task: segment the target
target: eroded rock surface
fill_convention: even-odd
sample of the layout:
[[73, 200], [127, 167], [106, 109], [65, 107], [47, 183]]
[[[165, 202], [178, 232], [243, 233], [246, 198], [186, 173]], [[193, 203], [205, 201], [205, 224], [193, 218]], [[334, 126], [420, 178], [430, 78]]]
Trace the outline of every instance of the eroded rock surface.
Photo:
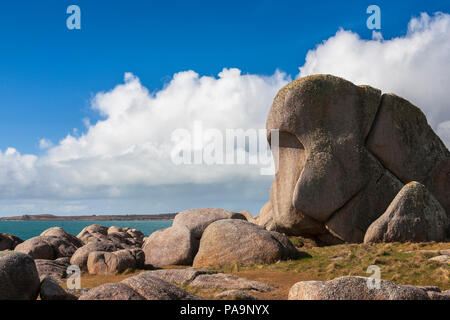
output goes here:
[[239, 219], [245, 221], [247, 220], [244, 214], [232, 212], [227, 210], [216, 208], [206, 208], [202, 209], [193, 209], [183, 211], [176, 215], [172, 226], [166, 229], [156, 231], [147, 238], [143, 246], [146, 258], [146, 264], [152, 265], [156, 267], [161, 267], [171, 265], [192, 265], [194, 258], [198, 251], [200, 240], [205, 230], [208, 226], [216, 221], [222, 220]]
[[276, 232], [268, 231], [261, 227], [243, 220], [219, 220], [208, 226], [202, 237], [199, 250], [194, 260], [193, 266], [199, 268], [217, 266], [227, 266], [237, 263], [242, 265], [246, 265], [262, 263], [272, 263], [281, 260], [295, 259], [299, 257], [300, 253], [292, 244], [286, 236]]
[[94, 251], [89, 253], [87, 263], [87, 269], [90, 274], [96, 274], [103, 275], [121, 273], [129, 269], [133, 270], [136, 269], [140, 269], [144, 267], [145, 256], [142, 250], [138, 249], [126, 249], [122, 250], [111, 252]]
[[367, 86], [357, 86], [346, 80], [329, 75], [317, 75], [295, 80], [280, 90], [274, 100], [266, 124], [268, 131], [272, 129], [279, 130], [279, 157], [278, 166], [270, 192], [270, 203], [265, 205], [256, 221], [264, 227], [291, 235], [328, 238], [335, 243], [334, 237], [346, 242], [362, 242], [367, 228], [384, 212], [404, 184], [414, 180], [424, 184], [444, 208], [446, 214], [450, 216], [450, 154], [442, 142], [429, 126], [423, 113], [404, 99], [391, 94], [382, 94], [380, 90]]
[[23, 253], [10, 251], [0, 252], [0, 300], [35, 300], [39, 294], [40, 282], [39, 276], [34, 261], [30, 256]]
[[375, 280], [364, 277], [348, 276], [338, 278], [328, 281], [304, 281], [296, 283], [290, 290], [288, 300], [430, 300], [426, 290], [418, 287], [397, 285], [387, 280], [380, 280], [380, 288], [375, 287], [369, 288], [368, 282]]
[[202, 298], [189, 293], [170, 283], [158, 277], [156, 277], [150, 272], [145, 272], [136, 276], [125, 279], [119, 283], [112, 283], [103, 285], [90, 290], [79, 298], [79, 300], [201, 300]]
[[377, 242], [424, 242], [433, 241], [440, 242], [445, 241], [447, 230], [450, 225], [450, 221], [441, 205], [427, 189], [424, 185], [417, 182], [411, 182], [404, 186], [389, 206], [384, 214], [381, 216], [370, 226], [365, 235], [364, 243]]
[[40, 278], [49, 277], [59, 282], [67, 277], [67, 269], [70, 265], [70, 258], [67, 257], [63, 258], [59, 258], [55, 260], [35, 259], [36, 267]]
[[193, 268], [189, 268], [185, 269], [165, 269], [150, 271], [146, 273], [166, 281], [180, 286], [184, 286], [186, 285], [193, 288], [202, 289], [227, 290], [253, 291], [262, 292], [268, 292], [276, 289], [264, 283], [247, 279], [229, 274], [221, 273]]
[[23, 242], [23, 240], [18, 237], [14, 235], [4, 233], [0, 233], [0, 251], [7, 250], [14, 250], [17, 245]]

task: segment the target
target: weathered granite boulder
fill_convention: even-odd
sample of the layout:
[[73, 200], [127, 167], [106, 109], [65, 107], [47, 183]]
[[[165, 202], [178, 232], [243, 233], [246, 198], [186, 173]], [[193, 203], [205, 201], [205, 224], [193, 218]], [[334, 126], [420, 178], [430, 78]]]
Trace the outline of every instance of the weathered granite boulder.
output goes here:
[[146, 264], [156, 267], [161, 267], [169, 265], [191, 265], [194, 257], [198, 249], [198, 242], [190, 231], [186, 227], [180, 226], [175, 227], [173, 226], [166, 229], [156, 231], [149, 236], [142, 248], [145, 253]]
[[221, 273], [216, 274], [201, 274], [196, 277], [189, 284], [190, 287], [199, 289], [232, 290], [242, 290], [260, 292], [270, 292], [276, 289], [264, 283], [247, 279], [229, 274]]
[[416, 180], [424, 184], [439, 201], [449, 216], [450, 182], [450, 154], [439, 138], [428, 125], [425, 117], [420, 110], [401, 98], [388, 94], [381, 95], [380, 90], [365, 86], [357, 86], [343, 79], [329, 75], [317, 75], [295, 80], [280, 90], [275, 98], [267, 119], [267, 130], [279, 130], [279, 161], [270, 194], [270, 205], [266, 204], [256, 222], [269, 229], [292, 235], [315, 237], [328, 234], [345, 242], [362, 242], [367, 229], [386, 209], [405, 183]]
[[384, 94], [373, 128], [367, 142], [367, 148], [379, 159], [382, 164], [404, 183], [412, 181], [417, 181], [425, 185], [443, 207], [449, 217], [450, 215], [450, 152], [428, 124], [425, 116], [421, 110], [406, 100], [393, 94]]
[[70, 264], [79, 266], [81, 270], [87, 271], [87, 265], [88, 257], [90, 253], [95, 251], [112, 252], [120, 250], [125, 249], [123, 245], [119, 243], [108, 240], [102, 241], [93, 241], [89, 242], [85, 245], [77, 249], [70, 259]]
[[46, 237], [37, 236], [29, 239], [20, 244], [16, 246], [15, 251], [24, 253], [30, 256], [34, 259], [47, 259], [51, 260], [56, 258], [54, 249], [52, 245], [47, 241], [46, 242]]
[[[259, 225], [264, 227], [268, 230], [272, 231], [276, 229], [276, 227], [273, 222], [273, 218], [272, 205], [271, 201], [269, 201], [261, 208], [258, 216], [254, 217], [254, 222]], [[273, 184], [272, 187], [273, 189]]]
[[379, 217], [368, 229], [365, 235], [364, 243], [379, 242], [422, 242], [435, 241], [440, 242], [446, 240], [446, 236], [447, 230], [450, 225], [450, 218], [448, 218], [445, 211], [439, 203], [423, 184], [416, 182], [411, 182], [404, 186], [389, 206], [384, 214]]
[[185, 291], [176, 286], [169, 283], [157, 277], [153, 276], [151, 272], [145, 272], [136, 276], [125, 279], [121, 282], [127, 285], [146, 299], [149, 300], [198, 300], [202, 298], [196, 296]]
[[39, 235], [42, 236], [47, 236], [63, 238], [74, 245], [77, 248], [81, 247], [84, 244], [78, 238], [70, 234], [65, 231], [60, 227], [53, 227], [44, 231]]
[[146, 263], [157, 267], [161, 267], [171, 265], [192, 265], [193, 260], [198, 250], [200, 240], [205, 229], [212, 223], [219, 220], [230, 219], [234, 219], [247, 220], [243, 214], [216, 208], [205, 208], [203, 209], [193, 209], [183, 211], [176, 215], [171, 227], [163, 230], [159, 230], [150, 235], [142, 247], [145, 253], [146, 259]]
[[185, 291], [172, 284], [165, 281], [160, 278], [156, 277], [150, 272], [145, 272], [135, 276], [125, 279], [121, 282], [112, 284], [112, 283], [103, 285], [90, 290], [79, 298], [79, 300], [200, 300], [201, 298]]
[[47, 277], [43, 277], [40, 287], [40, 296], [41, 300], [77, 300], [77, 297], [65, 291], [53, 278]]
[[146, 300], [145, 298], [128, 286], [122, 283], [109, 283], [94, 288], [89, 290], [88, 292], [81, 295], [78, 300]]
[[71, 257], [78, 248], [68, 239], [64, 237], [48, 236], [38, 236], [29, 239], [20, 244], [16, 246], [15, 251], [24, 253], [30, 255], [34, 259], [47, 259], [51, 260], [63, 257]]
[[228, 219], [239, 219], [246, 220], [245, 216], [240, 213], [235, 213], [227, 210], [216, 208], [205, 208], [203, 209], [196, 209], [186, 210], [179, 213], [175, 216], [173, 223], [173, 227], [182, 226], [187, 228], [192, 234], [195, 239], [200, 239], [205, 229], [212, 223], [219, 220]]
[[170, 283], [182, 286], [187, 285], [193, 281], [197, 276], [205, 274], [215, 274], [215, 271], [210, 271], [192, 268], [187, 268], [185, 269], [162, 269], [150, 271], [148, 272], [152, 275]]
[[139, 247], [143, 246], [144, 234], [140, 231], [136, 229], [124, 228], [113, 226], [108, 229], [107, 234], [107, 238], [111, 240], [115, 240], [125, 244], [132, 247]]
[[218, 273], [214, 271], [197, 269], [195, 268], [189, 268], [185, 269], [163, 269], [146, 272], [150, 275], [179, 286], [187, 286], [198, 289], [230, 290], [265, 292], [273, 291], [276, 289], [264, 283], [247, 279], [229, 274], [222, 273]]
[[87, 263], [87, 269], [90, 274], [103, 274], [101, 275], [121, 273], [129, 269], [135, 269], [142, 268], [144, 263], [145, 257], [143, 251], [139, 249], [135, 249], [131, 250], [127, 249], [119, 250], [120, 251], [110, 252], [96, 251], [89, 253]]
[[92, 241], [102, 241], [107, 239], [108, 229], [107, 227], [101, 226], [96, 224], [85, 227], [77, 236], [77, 238], [81, 240], [83, 244], [87, 244]]
[[39, 294], [40, 282], [34, 261], [30, 256], [22, 253], [9, 251], [0, 252], [0, 300], [35, 300]]
[[368, 281], [373, 281], [374, 279], [364, 277], [348, 276], [338, 278], [328, 281], [304, 281], [296, 283], [290, 290], [288, 300], [430, 300], [427, 291], [418, 287], [398, 285], [386, 280], [380, 280], [380, 288], [375, 287], [369, 288]]
[[7, 250], [14, 250], [17, 245], [23, 242], [23, 240], [18, 237], [14, 235], [4, 233], [0, 233], [0, 251]]
[[87, 244], [93, 242], [100, 242], [109, 241], [113, 242], [122, 247], [131, 248], [139, 248], [142, 246], [144, 239], [143, 233], [136, 229], [124, 228], [113, 226], [108, 228], [100, 225], [95, 224], [85, 227], [76, 237], [81, 240], [83, 244]]
[[261, 227], [243, 220], [234, 220], [220, 220], [213, 223], [207, 227], [201, 239], [199, 250], [194, 260], [193, 267], [199, 267], [222, 266], [231, 265], [235, 263], [246, 265], [257, 263], [272, 263], [281, 260], [294, 259], [299, 257], [299, 252], [284, 235], [274, 232], [268, 231]]
[[70, 265], [70, 258], [65, 257], [63, 258], [59, 258], [55, 260], [35, 259], [36, 267], [40, 278], [49, 277], [57, 281], [61, 281], [67, 277], [67, 272], [66, 274], [67, 269]]

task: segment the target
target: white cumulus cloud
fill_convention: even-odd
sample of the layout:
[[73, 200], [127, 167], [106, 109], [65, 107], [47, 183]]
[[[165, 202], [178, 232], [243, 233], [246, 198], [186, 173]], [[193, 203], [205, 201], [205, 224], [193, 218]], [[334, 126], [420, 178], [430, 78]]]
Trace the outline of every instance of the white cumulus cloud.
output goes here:
[[300, 69], [298, 77], [322, 73], [333, 74], [344, 78], [358, 84], [367, 84], [378, 88], [386, 92], [392, 92], [407, 99], [422, 109], [426, 115], [430, 124], [439, 134], [448, 147], [450, 147], [450, 138], [449, 125], [443, 122], [450, 120], [450, 14], [438, 13], [431, 16], [423, 12], [419, 17], [410, 20], [406, 35], [388, 40], [363, 40], [355, 32], [340, 30], [335, 35], [308, 52], [305, 63]]
[[98, 93], [92, 100], [92, 107], [105, 118], [93, 124], [85, 120], [86, 130], [85, 134], [69, 135], [53, 147], [47, 139], [40, 140], [40, 147], [47, 150], [42, 156], [21, 155], [14, 149], [8, 149], [4, 154], [0, 154], [0, 165], [6, 169], [0, 177], [0, 186], [10, 192], [1, 194], [7, 196], [44, 198], [53, 197], [67, 199], [106, 197], [129, 197], [136, 193], [136, 189], [167, 185], [224, 183], [238, 179], [259, 179], [259, 167], [239, 166], [175, 165], [171, 159], [171, 152], [175, 145], [171, 134], [178, 129], [192, 130], [195, 123], [201, 123], [205, 129], [213, 128], [225, 133], [225, 129], [264, 129], [266, 117], [272, 101], [278, 90], [290, 80], [287, 75], [278, 71], [270, 76], [243, 74], [237, 69], [224, 69], [217, 77], [201, 76], [193, 71], [178, 72], [162, 90], [152, 94], [132, 73], [126, 73], [123, 83], [108, 91]]

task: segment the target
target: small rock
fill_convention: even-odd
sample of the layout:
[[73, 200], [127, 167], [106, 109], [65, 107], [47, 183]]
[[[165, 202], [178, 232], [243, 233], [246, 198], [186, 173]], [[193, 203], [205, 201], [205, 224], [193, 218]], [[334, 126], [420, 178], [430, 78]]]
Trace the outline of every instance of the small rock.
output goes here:
[[437, 256], [429, 259], [429, 261], [432, 261], [437, 262], [443, 264], [450, 264], [450, 256], [444, 255], [439, 255], [441, 256]]

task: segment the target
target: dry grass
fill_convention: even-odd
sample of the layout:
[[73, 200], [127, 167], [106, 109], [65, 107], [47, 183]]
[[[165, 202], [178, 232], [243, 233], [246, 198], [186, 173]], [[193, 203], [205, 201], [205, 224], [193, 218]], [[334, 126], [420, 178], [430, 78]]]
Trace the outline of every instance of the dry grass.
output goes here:
[[[370, 276], [366, 272], [368, 266], [374, 264], [380, 267], [382, 279], [389, 280], [397, 284], [424, 285], [438, 286], [442, 290], [450, 290], [450, 265], [444, 265], [427, 260], [439, 254], [435, 250], [450, 249], [450, 243], [431, 243], [414, 244], [408, 243], [376, 244], [350, 244], [322, 247], [308, 247], [303, 250], [305, 257], [295, 261], [280, 261], [274, 264], [267, 265], [239, 266], [235, 265], [223, 268], [213, 268], [213, 269], [266, 283], [278, 289], [268, 293], [251, 293], [259, 299], [286, 299], [290, 288], [298, 281], [317, 280], [329, 280], [337, 277], [351, 275]], [[82, 286], [87, 289], [109, 282], [118, 282], [128, 277], [138, 274], [143, 271], [134, 271], [127, 274], [104, 276], [83, 275], [82, 280]], [[196, 290], [185, 285], [184, 289], [207, 298], [213, 298], [217, 291], [211, 290]]]

